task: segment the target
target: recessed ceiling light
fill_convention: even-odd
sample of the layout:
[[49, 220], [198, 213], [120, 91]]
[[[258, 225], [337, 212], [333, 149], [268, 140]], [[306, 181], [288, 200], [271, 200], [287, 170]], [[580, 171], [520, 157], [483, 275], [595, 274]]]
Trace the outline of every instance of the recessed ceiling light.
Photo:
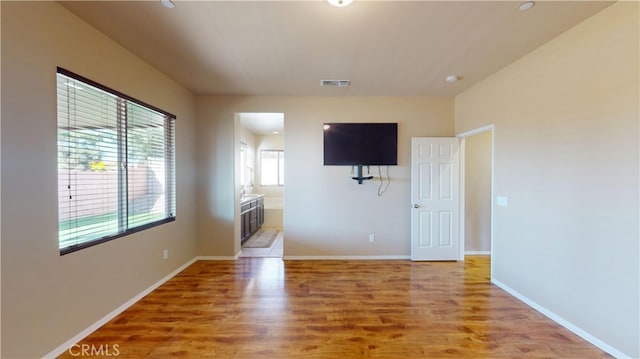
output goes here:
[[328, 0], [329, 3], [334, 6], [339, 7], [344, 7], [348, 5], [353, 1], [351, 0]]
[[175, 5], [172, 0], [161, 0], [161, 3], [164, 7], [169, 8], [171, 9], [175, 7]]
[[445, 80], [448, 83], [454, 83], [458, 81], [459, 79], [460, 78], [456, 75], [450, 75], [446, 77]]
[[525, 11], [531, 9], [535, 4], [536, 3], [532, 1], [528, 1], [523, 3], [519, 6], [519, 10], [521, 11]]
[[279, 131], [274, 131], [271, 133], [275, 134], [279, 134]]

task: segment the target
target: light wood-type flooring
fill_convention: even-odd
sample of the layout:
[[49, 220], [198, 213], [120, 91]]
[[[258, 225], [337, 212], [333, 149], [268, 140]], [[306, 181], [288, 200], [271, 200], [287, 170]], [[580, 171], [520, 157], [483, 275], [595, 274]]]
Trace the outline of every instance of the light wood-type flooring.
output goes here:
[[[198, 261], [148, 295], [78, 344], [97, 347], [116, 346], [119, 358], [159, 358], [174, 357], [197, 358], [336, 358], [608, 358], [606, 354], [524, 304], [489, 282], [490, 257], [467, 257], [466, 262], [413, 262], [402, 260], [353, 261], [286, 261], [276, 258], [241, 258], [236, 261]], [[67, 351], [62, 357], [78, 358]]]

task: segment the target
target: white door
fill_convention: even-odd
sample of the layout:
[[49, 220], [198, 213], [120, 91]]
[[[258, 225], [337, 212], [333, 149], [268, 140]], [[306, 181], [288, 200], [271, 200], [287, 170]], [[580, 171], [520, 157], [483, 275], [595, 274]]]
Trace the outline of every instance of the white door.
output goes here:
[[411, 163], [411, 259], [416, 260], [460, 260], [459, 246], [459, 138], [449, 138], [422, 137], [424, 138], [412, 138]]

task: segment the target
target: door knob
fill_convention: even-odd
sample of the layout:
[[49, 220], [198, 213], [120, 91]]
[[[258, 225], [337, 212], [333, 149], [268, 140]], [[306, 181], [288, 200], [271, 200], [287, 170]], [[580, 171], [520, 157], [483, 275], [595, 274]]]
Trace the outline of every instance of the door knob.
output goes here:
[[415, 205], [414, 203], [413, 208], [420, 208], [420, 205], [416, 204]]

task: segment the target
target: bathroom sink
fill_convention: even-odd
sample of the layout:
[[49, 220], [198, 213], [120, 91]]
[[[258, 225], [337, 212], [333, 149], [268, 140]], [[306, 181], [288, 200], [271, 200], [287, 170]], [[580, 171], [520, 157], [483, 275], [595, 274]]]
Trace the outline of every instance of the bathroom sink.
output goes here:
[[241, 198], [241, 202], [244, 202], [252, 200], [257, 198], [260, 197], [265, 196], [262, 194], [244, 194]]

